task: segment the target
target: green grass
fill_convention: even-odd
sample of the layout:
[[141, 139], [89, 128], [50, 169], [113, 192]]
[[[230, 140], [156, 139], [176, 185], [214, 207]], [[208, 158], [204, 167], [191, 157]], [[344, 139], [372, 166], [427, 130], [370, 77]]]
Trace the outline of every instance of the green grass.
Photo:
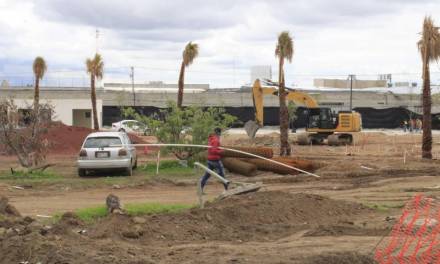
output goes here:
[[134, 216], [149, 214], [166, 213], [168, 213], [179, 212], [189, 208], [193, 207], [192, 205], [178, 204], [170, 204], [164, 205], [166, 204], [152, 203], [144, 203], [138, 204], [140, 203], [136, 204], [127, 204], [125, 207], [127, 214]]
[[10, 181], [18, 183], [34, 183], [49, 182], [51, 183], [56, 182], [62, 180], [61, 176], [50, 171], [37, 171], [31, 172], [31, 173], [23, 170], [23, 171], [19, 170], [21, 171], [16, 171], [13, 173], [6, 171], [1, 173], [0, 176], [0, 180]]
[[[149, 203], [138, 203], [134, 204], [128, 204], [124, 206], [124, 209], [127, 214], [131, 216], [138, 216], [151, 214], [179, 212], [193, 207], [193, 205], [181, 204], [171, 204]], [[100, 218], [106, 217], [108, 213], [105, 206], [95, 206], [76, 210], [75, 213], [79, 218], [87, 223], [91, 223]], [[54, 215], [54, 220], [58, 222], [62, 214], [58, 213]]]
[[[174, 160], [164, 160], [160, 162], [159, 171], [159, 175], [176, 176], [188, 177], [197, 175], [194, 169], [191, 165], [188, 165], [188, 167], [181, 165], [178, 161]], [[141, 170], [147, 173], [147, 175], [155, 175], [156, 173], [156, 163], [154, 162], [150, 162], [144, 166], [138, 168]]]
[[176, 160], [163, 160], [160, 165], [159, 174], [156, 176], [156, 163], [151, 161], [147, 162], [146, 166], [140, 165], [134, 172], [135, 175], [131, 177], [124, 176], [120, 176], [116, 174], [108, 176], [100, 176], [78, 177], [75, 170], [62, 168], [50, 168], [42, 172], [40, 171], [29, 173], [24, 170], [17, 171], [13, 174], [8, 170], [0, 171], [0, 182], [4, 182], [11, 185], [39, 187], [50, 186], [54, 186], [67, 187], [75, 189], [94, 188], [105, 186], [109, 186], [118, 185], [122, 187], [128, 187], [142, 185], [157, 181], [175, 183], [191, 180], [200, 176], [204, 173], [199, 170], [195, 170], [192, 166], [184, 167]]
[[395, 203], [391, 204], [385, 203], [363, 203], [365, 206], [375, 210], [383, 212], [387, 212], [392, 209], [399, 209], [403, 208], [405, 204], [403, 202], [401, 203]]

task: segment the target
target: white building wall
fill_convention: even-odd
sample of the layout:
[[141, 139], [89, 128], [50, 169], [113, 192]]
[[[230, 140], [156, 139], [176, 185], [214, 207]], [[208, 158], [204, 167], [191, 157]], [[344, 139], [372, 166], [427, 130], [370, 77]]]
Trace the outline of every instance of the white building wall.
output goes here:
[[[52, 119], [54, 121], [59, 121], [67, 125], [73, 125], [73, 109], [92, 109], [91, 103], [91, 99], [49, 99], [51, 100], [40, 99], [40, 103], [43, 104], [47, 103], [54, 107], [54, 115]], [[33, 100], [19, 99], [14, 99], [14, 103], [16, 104], [18, 108], [26, 108], [33, 104]], [[102, 126], [102, 115], [103, 103], [101, 98], [96, 100], [97, 105], [98, 119], [100, 126]], [[91, 119], [93, 121], [93, 115]]]

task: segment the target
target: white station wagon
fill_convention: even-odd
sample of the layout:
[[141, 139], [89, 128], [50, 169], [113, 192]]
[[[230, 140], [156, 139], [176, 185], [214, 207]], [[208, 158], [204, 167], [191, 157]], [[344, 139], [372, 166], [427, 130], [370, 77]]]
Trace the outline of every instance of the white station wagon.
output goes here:
[[128, 176], [132, 176], [132, 170], [137, 167], [137, 159], [136, 148], [130, 144], [132, 144], [128, 135], [124, 132], [96, 132], [88, 135], [84, 141], [77, 160], [78, 172], [78, 176], [85, 176], [88, 170], [119, 169], [124, 169]]

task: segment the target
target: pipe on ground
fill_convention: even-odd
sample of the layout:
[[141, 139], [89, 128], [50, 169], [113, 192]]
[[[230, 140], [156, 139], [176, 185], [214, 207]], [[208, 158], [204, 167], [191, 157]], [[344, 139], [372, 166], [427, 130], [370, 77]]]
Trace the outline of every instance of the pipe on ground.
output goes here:
[[[241, 147], [225, 146], [225, 148], [228, 148], [241, 151], [246, 152], [263, 157], [268, 158], [272, 158], [273, 156], [273, 149], [268, 147]], [[224, 150], [221, 155], [224, 157], [245, 158], [250, 158], [250, 156], [242, 153], [233, 152], [233, 151]]]
[[312, 171], [316, 170], [318, 167], [316, 163], [309, 160], [305, 160], [291, 157], [275, 157], [271, 159], [285, 164], [291, 166], [295, 167], [300, 168], [303, 170]]
[[222, 158], [222, 162], [225, 168], [227, 168], [229, 171], [237, 173], [246, 176], [250, 177], [255, 175], [257, 171], [257, 166], [253, 164], [246, 162], [236, 158]]
[[[242, 160], [253, 164], [256, 165], [258, 170], [269, 171], [280, 174], [286, 174], [295, 175], [300, 173], [299, 171], [288, 168], [265, 160], [257, 159], [244, 159]], [[294, 165], [298, 168], [303, 170], [307, 168], [307, 169], [314, 168], [314, 166], [312, 162], [304, 160], [299, 160], [291, 158], [275, 158], [272, 160], [275, 160], [284, 164], [289, 165]]]

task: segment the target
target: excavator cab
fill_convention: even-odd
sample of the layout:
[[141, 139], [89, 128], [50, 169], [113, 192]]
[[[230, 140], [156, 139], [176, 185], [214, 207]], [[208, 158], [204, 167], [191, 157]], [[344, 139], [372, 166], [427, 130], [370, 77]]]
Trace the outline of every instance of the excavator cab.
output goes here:
[[308, 117], [308, 121], [307, 128], [316, 129], [335, 129], [337, 126], [337, 117], [333, 111], [329, 108], [308, 108], [307, 113]]

